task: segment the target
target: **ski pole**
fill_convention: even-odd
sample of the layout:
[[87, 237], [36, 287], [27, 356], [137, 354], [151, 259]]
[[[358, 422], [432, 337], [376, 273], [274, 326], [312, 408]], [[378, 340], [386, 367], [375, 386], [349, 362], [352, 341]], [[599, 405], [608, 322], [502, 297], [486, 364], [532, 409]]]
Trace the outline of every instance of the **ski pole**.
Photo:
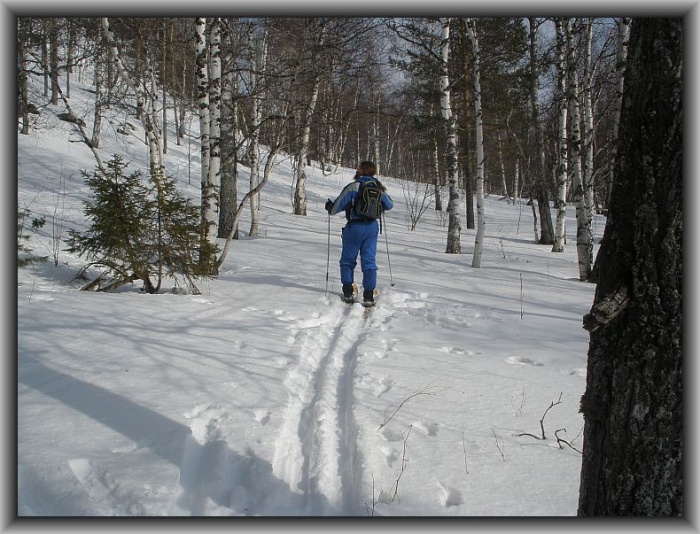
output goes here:
[[328, 230], [327, 234], [328, 236], [327, 255], [327, 259], [326, 282], [326, 287], [325, 292], [328, 293], [329, 272], [330, 258], [330, 243], [331, 221], [331, 216], [328, 212]]
[[393, 288], [395, 285], [393, 278], [389, 251], [388, 238], [386, 230], [386, 223], [384, 213], [382, 213], [383, 225], [383, 229], [384, 233], [387, 253], [388, 264], [390, 276], [390, 284]]

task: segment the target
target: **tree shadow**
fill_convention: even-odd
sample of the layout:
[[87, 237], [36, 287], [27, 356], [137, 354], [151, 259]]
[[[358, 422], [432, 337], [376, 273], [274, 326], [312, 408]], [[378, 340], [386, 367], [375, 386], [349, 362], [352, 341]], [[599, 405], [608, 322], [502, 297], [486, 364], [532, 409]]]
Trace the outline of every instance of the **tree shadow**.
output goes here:
[[[195, 438], [189, 427], [141, 405], [128, 398], [48, 367], [35, 359], [24, 356], [18, 372], [18, 381], [25, 386], [40, 392], [106, 426], [149, 449], [154, 454], [178, 467], [180, 471], [178, 495], [173, 506], [173, 515], [201, 516], [207, 512], [206, 504], [210, 501], [221, 507], [224, 514], [233, 515], [282, 516], [305, 516], [317, 514], [335, 515], [339, 512], [333, 509], [322, 494], [306, 495], [292, 491], [288, 484], [273, 474], [271, 464], [248, 450], [244, 455], [232, 450], [224, 440], [214, 436], [201, 442]], [[48, 495], [51, 491], [42, 492], [40, 487], [31, 490]], [[18, 426], [23, 423], [18, 417]]]

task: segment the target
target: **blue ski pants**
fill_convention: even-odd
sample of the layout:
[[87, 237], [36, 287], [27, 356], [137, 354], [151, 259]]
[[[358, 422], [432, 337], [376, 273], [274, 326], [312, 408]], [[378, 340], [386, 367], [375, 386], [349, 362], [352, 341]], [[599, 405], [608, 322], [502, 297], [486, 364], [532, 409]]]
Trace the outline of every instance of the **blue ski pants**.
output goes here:
[[354, 280], [354, 270], [357, 264], [358, 252], [361, 260], [361, 268], [363, 275], [363, 289], [372, 291], [376, 288], [377, 280], [376, 252], [379, 232], [379, 223], [375, 220], [367, 222], [356, 222], [348, 223], [342, 230], [342, 250], [340, 260], [340, 276], [342, 284], [352, 284]]

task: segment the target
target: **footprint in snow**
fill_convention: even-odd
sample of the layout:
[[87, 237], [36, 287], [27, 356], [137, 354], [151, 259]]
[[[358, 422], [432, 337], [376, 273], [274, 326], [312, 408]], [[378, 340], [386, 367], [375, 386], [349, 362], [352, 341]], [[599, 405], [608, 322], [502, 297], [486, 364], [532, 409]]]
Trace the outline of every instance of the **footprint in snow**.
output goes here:
[[387, 465], [391, 467], [393, 463], [399, 459], [399, 455], [398, 451], [390, 447], [382, 447], [382, 452], [384, 453]]
[[433, 437], [437, 436], [438, 432], [438, 427], [439, 427], [438, 423], [425, 423], [421, 421], [413, 422], [413, 426], [424, 433], [424, 434], [428, 436]]
[[254, 416], [256, 420], [257, 421], [263, 425], [265, 425], [269, 420], [270, 416], [270, 412], [266, 410], [262, 409], [256, 409], [254, 412]]
[[506, 360], [506, 362], [512, 365], [525, 365], [540, 366], [544, 366], [544, 364], [531, 359], [526, 357], [514, 356], [509, 356]]
[[392, 430], [385, 426], [381, 431], [381, 435], [389, 442], [398, 442], [404, 440], [404, 436], [402, 433]]
[[439, 498], [442, 505], [446, 507], [459, 505], [463, 504], [463, 500], [461, 494], [458, 490], [449, 487], [438, 482], [437, 483], [439, 490]]
[[381, 377], [378, 383], [373, 386], [373, 393], [378, 397], [379, 397], [391, 389], [393, 382], [389, 379], [385, 377]]

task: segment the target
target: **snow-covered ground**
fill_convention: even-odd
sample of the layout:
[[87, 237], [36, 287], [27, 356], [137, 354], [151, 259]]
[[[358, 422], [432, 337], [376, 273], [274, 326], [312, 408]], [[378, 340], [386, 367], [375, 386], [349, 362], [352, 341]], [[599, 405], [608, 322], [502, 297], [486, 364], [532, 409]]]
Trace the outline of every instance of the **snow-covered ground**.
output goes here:
[[[379, 303], [371, 312], [340, 302], [338, 274], [341, 216], [331, 220], [330, 275], [326, 292], [328, 220], [322, 205], [353, 177], [350, 168], [325, 177], [316, 166], [308, 172], [309, 215], [304, 217], [290, 214], [291, 164], [282, 157], [262, 195], [261, 237], [235, 241], [219, 277], [200, 284], [201, 295], [141, 294], [137, 283], [114, 294], [82, 292], [73, 278], [84, 262], [61, 249], [57, 268], [52, 261], [17, 270], [18, 515], [28, 516], [574, 516], [577, 511], [583, 420], [578, 410], [585, 383], [588, 337], [581, 318], [591, 307], [595, 286], [578, 281], [574, 210], [568, 210], [568, 241], [564, 254], [533, 243], [532, 215], [529, 206], [517, 207], [493, 196], [486, 199], [486, 234], [481, 269], [471, 268], [475, 232], [463, 223], [461, 256], [444, 254], [447, 229], [431, 209], [413, 232], [409, 231], [401, 180], [382, 176], [397, 206], [388, 214], [379, 245]], [[78, 171], [95, 169], [91, 153], [55, 114], [63, 109], [48, 107], [27, 136], [18, 134], [18, 207], [47, 217], [47, 225], [31, 234], [29, 244], [37, 254], [51, 255], [56, 235], [65, 239], [67, 228], [85, 229], [82, 202], [89, 194]], [[115, 116], [105, 123], [101, 149], [104, 161], [117, 152], [130, 162], [129, 171], [145, 167], [147, 160], [142, 136], [115, 134], [120, 123], [133, 117]], [[189, 195], [198, 198], [199, 170], [195, 140], [178, 146], [170, 135], [166, 167]], [[90, 126], [89, 93], [74, 79], [71, 102]], [[603, 234], [604, 220], [597, 215], [593, 226], [597, 239]], [[247, 191], [247, 168], [241, 168], [240, 191]], [[239, 227], [247, 235], [248, 212]]]

